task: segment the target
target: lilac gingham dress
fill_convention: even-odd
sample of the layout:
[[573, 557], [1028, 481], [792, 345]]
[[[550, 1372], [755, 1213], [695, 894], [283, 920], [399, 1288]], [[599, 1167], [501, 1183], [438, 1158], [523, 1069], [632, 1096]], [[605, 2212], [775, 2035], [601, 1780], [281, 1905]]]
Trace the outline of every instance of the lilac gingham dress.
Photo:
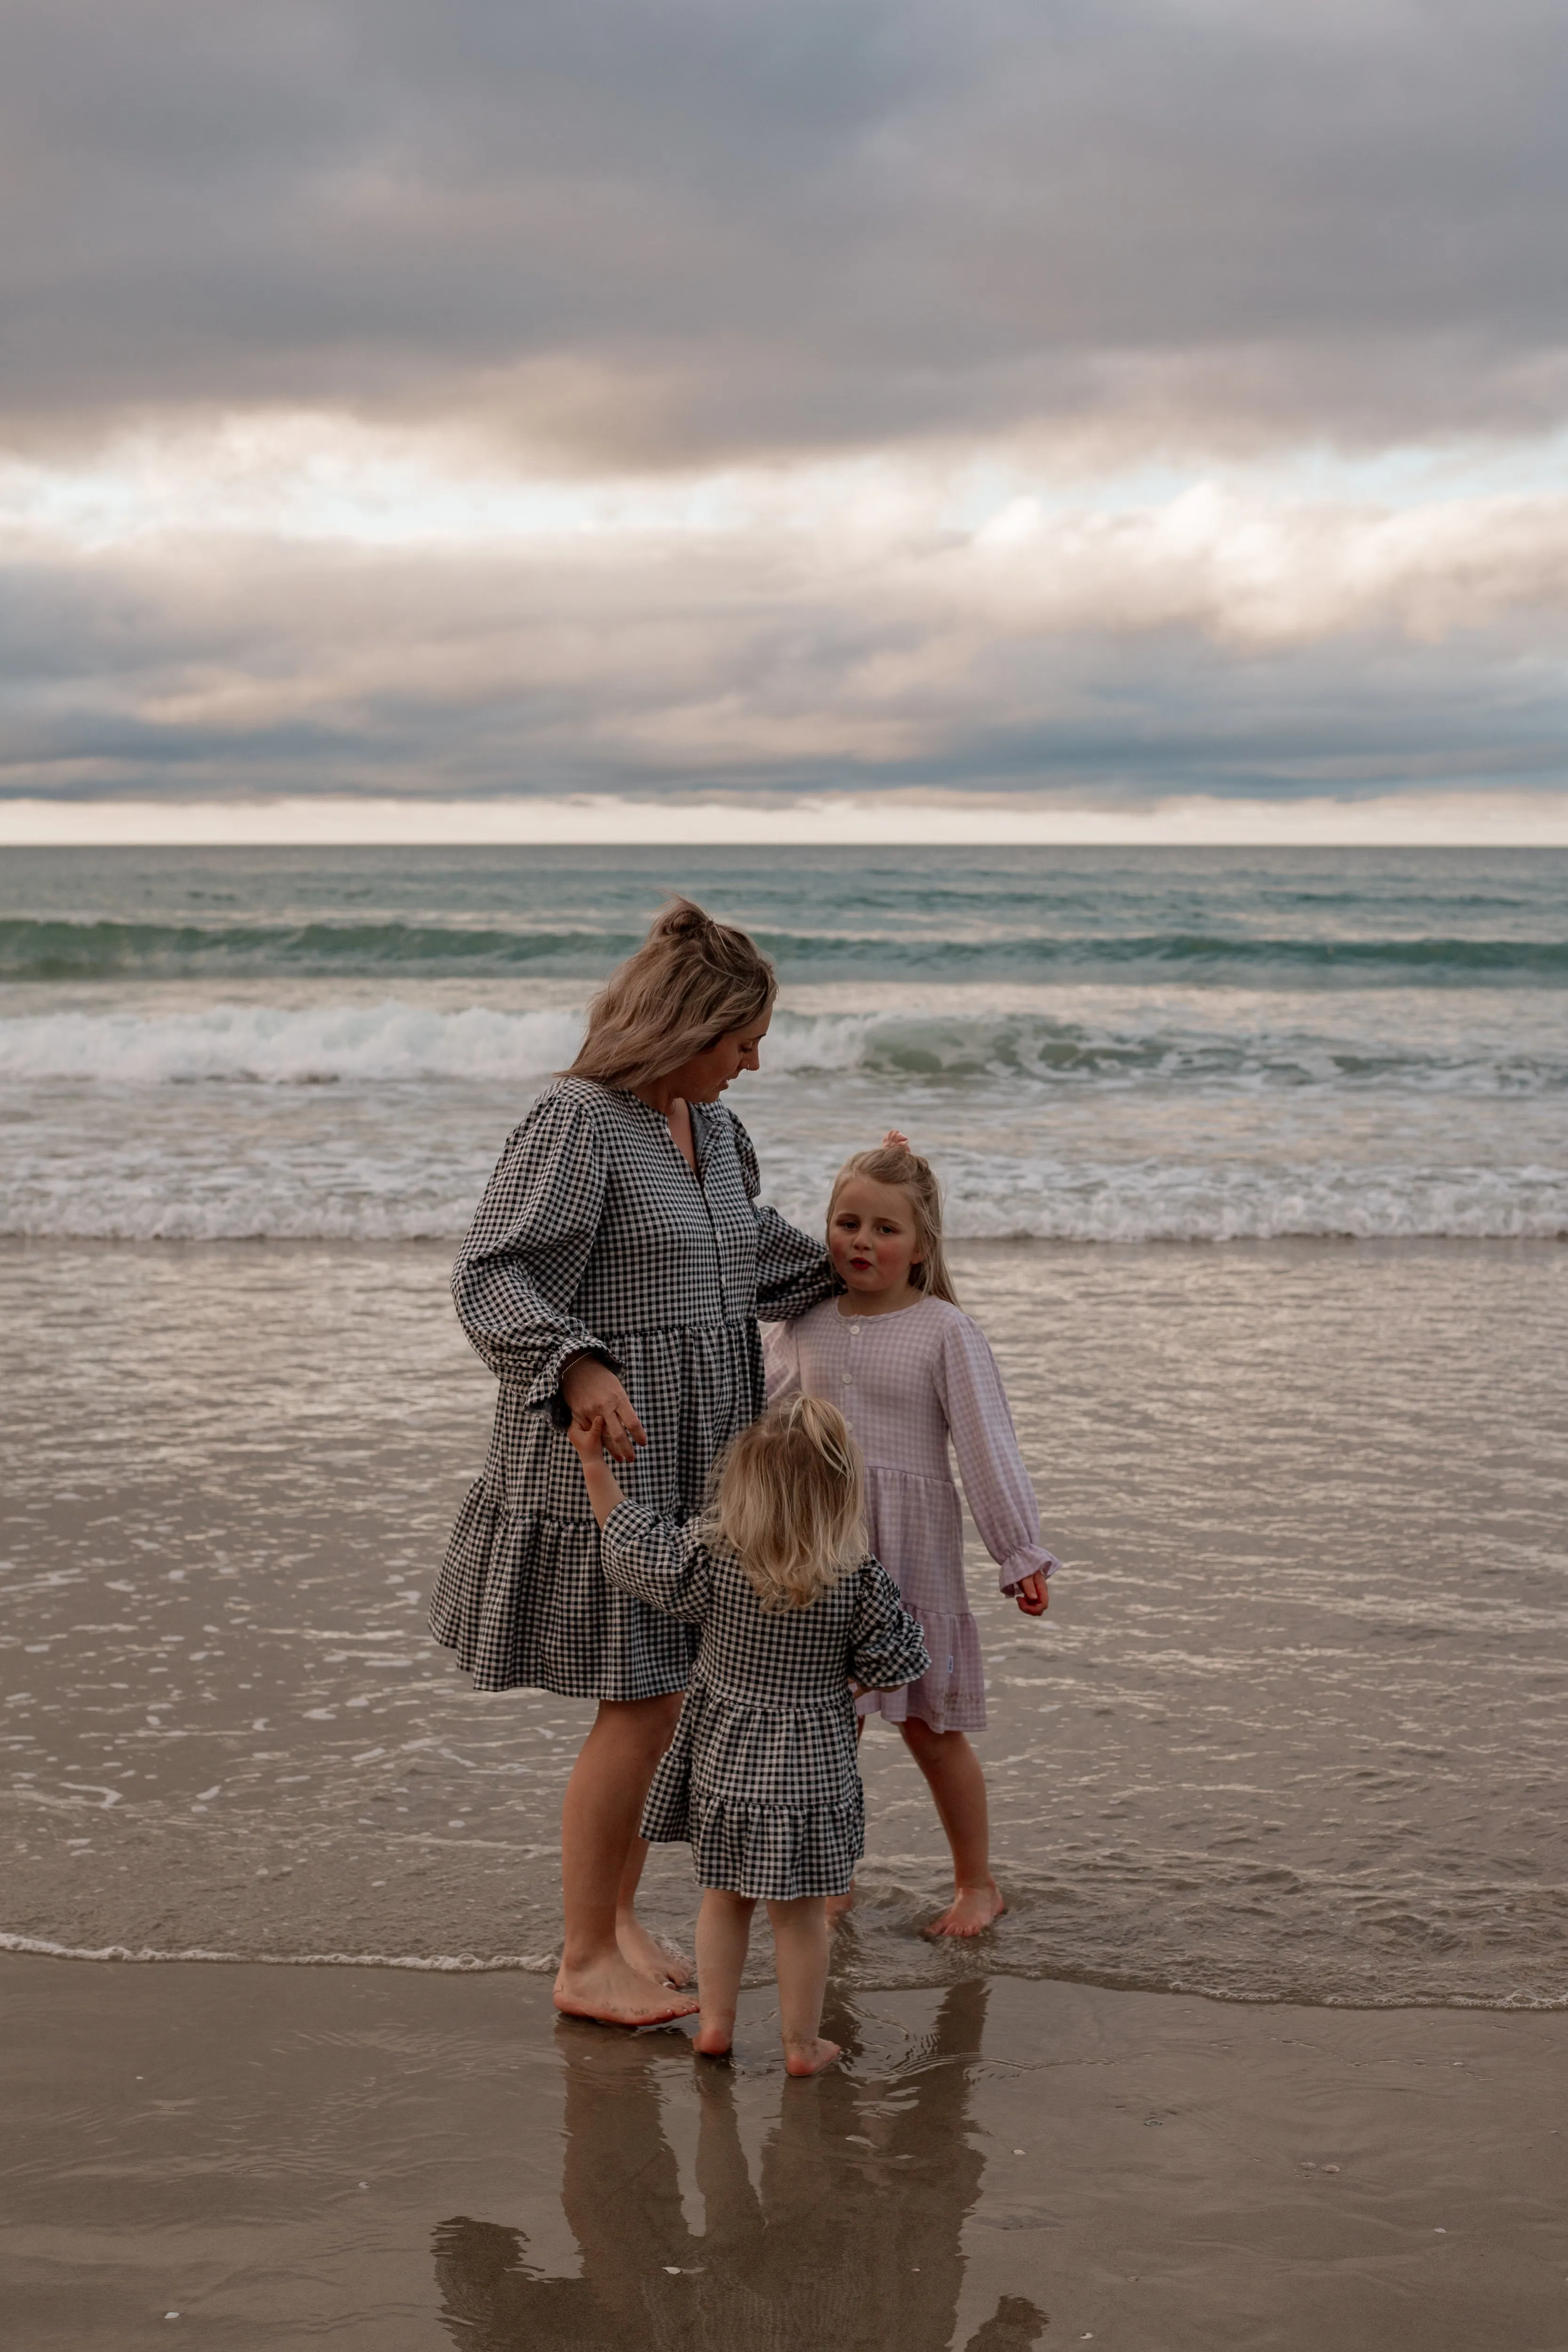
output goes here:
[[751, 1897], [786, 1900], [847, 1893], [864, 1844], [864, 1799], [858, 1766], [850, 1679], [880, 1689], [924, 1673], [930, 1661], [921, 1633], [883, 1566], [868, 1557], [808, 1608], [765, 1612], [740, 1565], [702, 1544], [700, 1519], [679, 1521], [623, 1502], [604, 1525], [601, 1554], [605, 1574], [619, 1592], [700, 1632], [700, 1646], [674, 1738], [656, 1773], [642, 1816], [641, 1835], [654, 1842], [690, 1842], [699, 1883]]
[[945, 1300], [926, 1297], [909, 1308], [880, 1316], [844, 1316], [833, 1298], [763, 1337], [769, 1401], [809, 1392], [837, 1403], [852, 1429], [867, 1463], [868, 1541], [897, 1581], [902, 1600], [921, 1627], [932, 1662], [927, 1674], [903, 1687], [862, 1697], [860, 1712], [879, 1711], [894, 1722], [916, 1715], [937, 1731], [984, 1729], [987, 1719], [979, 1631], [964, 1590], [963, 1511], [949, 1465], [950, 1437], [972, 1514], [1007, 1593], [1036, 1570], [1048, 1576], [1059, 1563], [1040, 1543], [1038, 1506], [1021, 1457], [1000, 1376], [985, 1337], [972, 1319]]

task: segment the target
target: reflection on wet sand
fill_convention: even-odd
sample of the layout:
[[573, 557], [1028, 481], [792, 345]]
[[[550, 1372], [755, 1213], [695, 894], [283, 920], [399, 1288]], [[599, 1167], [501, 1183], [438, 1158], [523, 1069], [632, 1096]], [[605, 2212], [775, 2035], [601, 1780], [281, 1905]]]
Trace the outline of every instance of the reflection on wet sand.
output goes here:
[[[616, 2041], [588, 2029], [560, 2029], [567, 2072], [563, 2208], [582, 2255], [580, 2278], [548, 2278], [531, 2266], [521, 2231], [462, 2216], [441, 2224], [434, 2241], [444, 2319], [456, 2343], [476, 2352], [602, 2352], [636, 2344], [728, 2352], [816, 2352], [816, 2347], [898, 2347], [898, 2352], [949, 2352], [963, 2274], [963, 2228], [978, 2198], [983, 2167], [969, 2114], [970, 2068], [980, 2053], [988, 1987], [967, 1982], [947, 1992], [931, 2032], [890, 2074], [871, 2081], [839, 2073], [800, 2085], [781, 2079], [778, 2116], [763, 2152], [760, 2190], [753, 2185], [741, 2141], [733, 2078], [727, 2069], [700, 2065], [697, 2184], [705, 2226], [694, 2236], [683, 2212], [677, 2163], [664, 2135], [658, 2075], [669, 2063], [665, 2037]], [[968, 2340], [964, 2352], [1026, 2352], [1045, 2329], [1047, 2315], [1024, 2296], [1006, 2295]], [[826, 2026], [855, 2056], [856, 2021], [847, 2016]]]

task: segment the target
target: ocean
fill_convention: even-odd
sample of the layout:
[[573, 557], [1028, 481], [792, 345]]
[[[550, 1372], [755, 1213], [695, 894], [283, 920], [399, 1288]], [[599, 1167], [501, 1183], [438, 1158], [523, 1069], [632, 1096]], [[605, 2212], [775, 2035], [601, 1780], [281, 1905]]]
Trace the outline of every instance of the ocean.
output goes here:
[[[779, 1207], [816, 1227], [837, 1161], [897, 1121], [940, 1167], [963, 1298], [994, 1339], [1062, 1575], [1041, 1624], [1005, 1609], [971, 1544], [994, 1719], [983, 1744], [1010, 1915], [982, 1949], [931, 1949], [917, 1933], [941, 1890], [942, 1847], [922, 1789], [890, 1736], [867, 1741], [872, 1846], [837, 1968], [851, 1987], [938, 1985], [973, 1970], [1255, 2000], [1554, 2008], [1568, 2004], [1568, 1835], [1562, 1782], [1568, 1510], [1568, 852], [881, 851], [13, 852], [0, 873], [0, 1370], [4, 1384], [7, 1826], [0, 1942], [16, 1949], [545, 1970], [553, 1956], [555, 1811], [586, 1710], [535, 1693], [479, 1698], [424, 1633], [423, 1604], [453, 1510], [481, 1454], [492, 1391], [451, 1318], [446, 1268], [508, 1129], [574, 1049], [589, 992], [678, 887], [754, 932], [784, 982], [762, 1069], [731, 1090]], [[689, 1927], [685, 1859], [661, 1854], [650, 1873], [658, 1919]]]
[[764, 1069], [744, 1099], [779, 1204], [811, 1221], [830, 1168], [896, 1105], [943, 1162], [952, 1229], [963, 1237], [1131, 1242], [1308, 1236], [1554, 1238], [1568, 1231], [1568, 853], [1145, 851], [605, 853], [469, 851], [13, 852], [0, 881], [0, 1100], [6, 1135], [0, 1234], [111, 1239], [450, 1239], [459, 1232], [508, 1124], [574, 1048], [584, 1000], [670, 889], [697, 890], [756, 933], [784, 982]]

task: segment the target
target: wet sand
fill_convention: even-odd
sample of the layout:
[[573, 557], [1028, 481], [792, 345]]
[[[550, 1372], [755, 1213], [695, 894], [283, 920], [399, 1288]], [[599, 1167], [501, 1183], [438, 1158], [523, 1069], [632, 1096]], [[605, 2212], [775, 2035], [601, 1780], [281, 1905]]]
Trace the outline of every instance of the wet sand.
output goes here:
[[631, 2346], [1018, 2352], [1034, 2344], [1207, 2352], [1225, 2346], [1367, 2352], [1542, 2352], [1568, 2343], [1568, 2015], [1252, 2007], [1016, 1979], [864, 1996], [828, 2021], [852, 2053], [845, 2073], [804, 2085], [783, 2078], [765, 1991], [746, 1995], [733, 2070], [698, 2063], [679, 2032], [629, 2037], [555, 2021], [537, 1979], [253, 1966], [99, 1966], [11, 1957], [0, 1963], [0, 2046], [8, 2147], [0, 2267], [11, 2341], [26, 2352], [116, 2352], [179, 2341], [260, 2352], [319, 2340], [374, 2352], [461, 2345], [479, 2352], [594, 2352]]

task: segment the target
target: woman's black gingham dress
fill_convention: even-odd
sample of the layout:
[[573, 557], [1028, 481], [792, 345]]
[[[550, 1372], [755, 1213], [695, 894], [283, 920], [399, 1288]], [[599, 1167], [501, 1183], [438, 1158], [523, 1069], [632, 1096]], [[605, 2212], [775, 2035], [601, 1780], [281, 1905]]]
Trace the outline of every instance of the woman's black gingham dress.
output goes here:
[[621, 1475], [635, 1500], [681, 1518], [700, 1508], [716, 1454], [763, 1405], [759, 1316], [795, 1317], [834, 1288], [826, 1251], [758, 1202], [757, 1160], [744, 1129], [721, 1104], [689, 1107], [700, 1183], [671, 1139], [667, 1119], [633, 1094], [568, 1077], [549, 1089], [510, 1139], [454, 1268], [453, 1293], [465, 1332], [501, 1383], [486, 1465], [461, 1508], [431, 1600], [430, 1627], [487, 1691], [530, 1684], [565, 1696], [633, 1701], [684, 1688], [696, 1637], [605, 1582], [579, 1462], [566, 1438], [559, 1381], [567, 1360], [589, 1349], [617, 1370], [650, 1441]]
[[924, 1675], [931, 1663], [918, 1625], [903, 1607], [891, 1576], [871, 1557], [808, 1609], [764, 1612], [740, 1566], [703, 1547], [696, 1520], [684, 1525], [626, 1503], [610, 1515], [602, 1538], [605, 1572], [617, 1587], [701, 1632], [700, 1643], [675, 1736], [657, 1771], [644, 1811], [640, 1834], [654, 1842], [690, 1842], [696, 1875], [701, 1885], [752, 1897], [784, 1900], [847, 1893], [864, 1847], [864, 1800], [857, 1762], [856, 1717], [849, 1677], [869, 1688], [895, 1687]]

